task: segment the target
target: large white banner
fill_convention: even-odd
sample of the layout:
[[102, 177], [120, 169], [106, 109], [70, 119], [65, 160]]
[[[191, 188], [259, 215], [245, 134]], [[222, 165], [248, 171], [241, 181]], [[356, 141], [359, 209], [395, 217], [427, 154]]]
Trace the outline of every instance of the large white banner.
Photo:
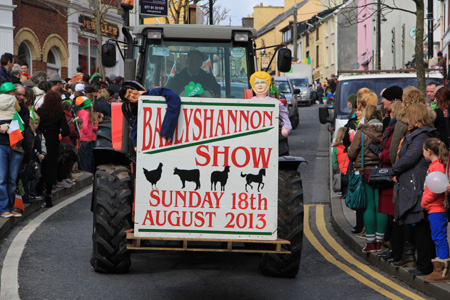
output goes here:
[[135, 218], [135, 237], [157, 237], [223, 239], [248, 239], [273, 240], [277, 238], [277, 206], [279, 106], [276, 100], [243, 100], [192, 98], [182, 98], [181, 110], [173, 139], [168, 140], [159, 136], [167, 107], [165, 100], [161, 97], [144, 96], [140, 98], [138, 118]]

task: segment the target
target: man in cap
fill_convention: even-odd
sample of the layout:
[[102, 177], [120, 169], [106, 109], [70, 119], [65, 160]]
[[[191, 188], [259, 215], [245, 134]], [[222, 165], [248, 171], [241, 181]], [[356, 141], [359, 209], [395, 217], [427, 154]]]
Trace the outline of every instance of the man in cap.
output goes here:
[[20, 108], [16, 100], [15, 93], [16, 88], [14, 86], [11, 82], [5, 82], [0, 87], [0, 216], [6, 218], [17, 216], [20, 218], [21, 214], [14, 211], [14, 207], [16, 183], [21, 163], [22, 163], [23, 153], [17, 151], [11, 147], [9, 132], [9, 126], [15, 114]]
[[403, 90], [401, 87], [397, 86], [394, 85], [383, 90], [381, 94], [383, 107], [385, 112], [386, 113], [384, 118], [383, 119], [383, 130], [386, 128], [390, 121], [390, 115], [389, 113], [391, 109], [392, 101], [400, 101], [402, 100]]
[[[187, 57], [189, 65], [173, 78], [170, 78], [166, 87], [170, 89], [174, 92], [182, 96], [195, 96], [202, 95], [206, 91], [210, 91], [213, 97], [220, 97], [220, 86], [213, 75], [206, 72], [201, 68], [205, 59], [203, 54], [197, 50], [189, 50]], [[188, 94], [188, 87], [192, 85], [191, 82], [193, 83], [194, 93]]]
[[58, 73], [53, 73], [50, 77], [49, 81], [52, 85], [52, 90], [61, 94], [62, 93], [61, 90], [63, 86], [62, 85], [63, 81], [61, 77]]

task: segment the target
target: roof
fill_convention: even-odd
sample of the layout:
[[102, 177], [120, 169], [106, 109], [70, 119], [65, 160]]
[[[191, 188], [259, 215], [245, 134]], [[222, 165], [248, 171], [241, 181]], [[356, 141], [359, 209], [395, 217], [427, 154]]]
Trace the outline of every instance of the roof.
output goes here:
[[[287, 18], [293, 15], [295, 8], [293, 5], [292, 7], [283, 13], [279, 15], [270, 21], [259, 30], [257, 34], [260, 36], [272, 30], [280, 23]], [[309, 2], [309, 0], [305, 0], [300, 3], [297, 3], [297, 9], [299, 9]]]
[[214, 26], [208, 25], [186, 24], [149, 24], [145, 25], [134, 26], [133, 35], [142, 35], [145, 30], [154, 29], [162, 29], [164, 38], [173, 39], [173, 38], [182, 39], [198, 39], [221, 40], [232, 40], [232, 32], [239, 31], [241, 32], [246, 31], [250, 33], [250, 39], [256, 37], [256, 29], [252, 28], [246, 28], [238, 26]]

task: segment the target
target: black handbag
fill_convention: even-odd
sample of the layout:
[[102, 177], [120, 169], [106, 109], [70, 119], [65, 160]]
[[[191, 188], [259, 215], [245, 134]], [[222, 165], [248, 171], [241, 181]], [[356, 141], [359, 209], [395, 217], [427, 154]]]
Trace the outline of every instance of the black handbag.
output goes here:
[[32, 161], [29, 166], [30, 168], [30, 177], [33, 179], [40, 179], [41, 175], [42, 176], [41, 172], [41, 168], [40, 163], [36, 161]]
[[380, 187], [389, 187], [393, 186], [394, 182], [391, 177], [390, 174], [390, 168], [374, 168], [370, 170], [369, 178], [368, 182], [371, 186]]

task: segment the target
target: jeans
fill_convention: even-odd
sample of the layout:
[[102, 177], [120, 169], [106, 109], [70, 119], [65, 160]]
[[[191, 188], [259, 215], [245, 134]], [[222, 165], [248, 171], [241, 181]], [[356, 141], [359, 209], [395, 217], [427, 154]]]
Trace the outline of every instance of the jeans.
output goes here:
[[20, 166], [22, 162], [23, 154], [18, 152], [14, 150], [9, 146], [4, 145], [0, 145], [0, 214], [12, 211], [14, 206], [15, 197], [16, 183]]
[[431, 231], [432, 238], [435, 244], [436, 248], [436, 256], [441, 259], [449, 259], [449, 245], [447, 239], [447, 221], [448, 221], [446, 212], [441, 212], [439, 213], [432, 213], [428, 215], [430, 223]]
[[80, 147], [78, 157], [79, 155], [79, 162], [78, 169], [84, 171], [91, 172], [92, 164], [92, 152], [94, 144], [94, 142], [91, 142], [81, 141], [81, 145]]

